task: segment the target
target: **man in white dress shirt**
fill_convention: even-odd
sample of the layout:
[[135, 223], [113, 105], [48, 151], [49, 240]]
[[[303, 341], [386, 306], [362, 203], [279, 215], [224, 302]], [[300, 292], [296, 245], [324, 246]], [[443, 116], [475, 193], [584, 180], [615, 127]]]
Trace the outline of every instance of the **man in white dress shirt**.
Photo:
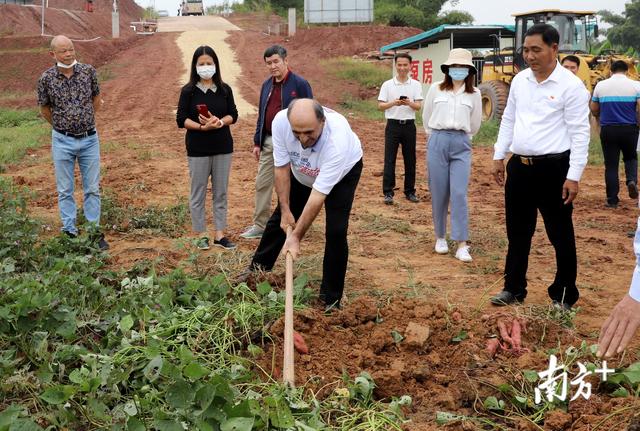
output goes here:
[[[279, 204], [267, 224], [260, 243], [253, 257], [250, 270], [271, 270], [280, 252], [290, 251], [296, 260], [299, 253], [301, 240], [324, 205], [326, 217], [323, 277], [320, 289], [320, 297], [328, 309], [339, 308], [343, 292], [348, 258], [347, 230], [352, 205], [362, 169], [362, 149], [360, 141], [343, 116], [336, 112], [322, 107], [316, 100], [301, 98], [292, 100], [287, 110], [280, 111], [275, 117], [272, 124], [275, 173], [275, 186]], [[295, 228], [288, 238], [285, 233], [288, 226]]]
[[[547, 235], [555, 250], [557, 269], [554, 281], [547, 289], [553, 304], [568, 311], [578, 299], [579, 293], [576, 286], [577, 266], [575, 239], [572, 218], [573, 202], [578, 193], [580, 179], [587, 162], [590, 135], [589, 114], [589, 94], [580, 80], [557, 62], [559, 35], [555, 28], [547, 24], [536, 24], [526, 32], [523, 47], [523, 56], [529, 67], [514, 76], [495, 148], [492, 173], [497, 183], [505, 186], [506, 229], [509, 243], [506, 260], [504, 290], [490, 299], [495, 306], [522, 302], [526, 296], [528, 259], [538, 211], [542, 214]], [[513, 153], [506, 167], [506, 183], [504, 161], [508, 152]]]
[[395, 77], [383, 83], [378, 98], [378, 109], [384, 111], [387, 122], [385, 129], [385, 142], [383, 184], [384, 203], [389, 205], [393, 204], [396, 159], [399, 145], [401, 145], [405, 171], [404, 186], [404, 193], [407, 200], [415, 203], [419, 202], [416, 193], [415, 185], [416, 171], [416, 137], [415, 112], [422, 108], [422, 84], [409, 76], [412, 58], [408, 53], [399, 53], [394, 58], [396, 73]]

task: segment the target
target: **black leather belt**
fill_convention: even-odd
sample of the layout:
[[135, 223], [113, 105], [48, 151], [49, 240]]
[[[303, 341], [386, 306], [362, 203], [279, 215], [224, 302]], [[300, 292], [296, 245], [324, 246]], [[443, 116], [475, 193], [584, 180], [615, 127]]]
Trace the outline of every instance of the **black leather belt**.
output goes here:
[[570, 150], [567, 151], [560, 153], [530, 156], [526, 156], [515, 154], [512, 156], [519, 159], [522, 164], [527, 165], [531, 165], [545, 161], [562, 159], [570, 156]]
[[387, 120], [388, 122], [394, 124], [404, 125], [409, 124], [414, 124], [415, 120], [411, 119], [404, 120], [388, 119]]
[[78, 139], [85, 138], [96, 134], [97, 133], [96, 129], [93, 129], [80, 134], [75, 134], [70, 132], [62, 131], [55, 129], [57, 132], [66, 136], [71, 137]]

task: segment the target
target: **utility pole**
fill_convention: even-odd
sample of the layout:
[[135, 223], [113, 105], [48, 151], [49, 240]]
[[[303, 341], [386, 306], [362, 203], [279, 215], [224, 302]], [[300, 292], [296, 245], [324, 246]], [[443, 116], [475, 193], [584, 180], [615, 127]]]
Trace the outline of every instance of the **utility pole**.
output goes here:
[[288, 36], [290, 37], [295, 35], [296, 33], [296, 9], [294, 8], [289, 8], [288, 11]]
[[115, 39], [119, 38], [119, 32], [120, 34], [119, 25], [119, 14], [118, 9], [117, 0], [113, 0], [112, 13], [112, 37]]
[[45, 1], [47, 0], [41, 0], [42, 2], [41, 22], [41, 36], [43, 36], [45, 35], [44, 31], [45, 15]]

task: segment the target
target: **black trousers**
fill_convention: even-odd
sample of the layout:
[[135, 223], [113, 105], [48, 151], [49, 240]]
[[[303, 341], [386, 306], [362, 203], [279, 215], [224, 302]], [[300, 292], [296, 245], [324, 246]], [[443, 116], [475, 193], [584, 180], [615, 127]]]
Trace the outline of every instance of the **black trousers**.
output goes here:
[[619, 201], [618, 195], [619, 189], [619, 181], [618, 170], [620, 155], [622, 151], [626, 180], [626, 185], [634, 181], [637, 185], [638, 177], [637, 172], [638, 168], [638, 164], [636, 148], [638, 137], [638, 127], [635, 125], [623, 125], [617, 126], [612, 125], [608, 126], [602, 126], [600, 135], [605, 165], [605, 179], [607, 202], [611, 204], [617, 204]]
[[405, 170], [404, 187], [404, 195], [415, 194], [416, 162], [416, 127], [414, 121], [408, 122], [404, 124], [400, 124], [395, 121], [388, 120], [385, 129], [385, 147], [384, 160], [383, 183], [383, 193], [393, 195], [395, 186], [395, 171], [398, 148], [401, 144]]
[[[341, 181], [336, 184], [326, 198], [324, 203], [326, 219], [325, 238], [325, 248], [323, 262], [323, 277], [320, 290], [320, 298], [328, 305], [335, 303], [339, 304], [343, 294], [348, 258], [348, 249], [347, 234], [349, 218], [357, 186], [362, 172], [363, 164], [361, 159]], [[286, 234], [280, 227], [281, 215], [280, 206], [278, 205], [267, 223], [261, 240], [252, 260], [252, 267], [267, 270], [272, 270], [286, 239]], [[312, 189], [298, 182], [292, 174], [289, 202], [291, 212], [296, 220], [300, 217], [310, 195]]]
[[505, 289], [520, 299], [526, 298], [526, 275], [532, 238], [535, 231], [538, 210], [542, 215], [547, 235], [555, 250], [557, 270], [554, 282], [548, 288], [548, 293], [551, 299], [573, 305], [580, 296], [576, 286], [577, 262], [574, 230], [572, 220], [573, 204], [565, 205], [562, 198], [562, 189], [569, 167], [569, 153], [559, 158], [536, 160], [530, 165], [525, 165], [518, 156], [512, 156], [507, 165], [507, 175], [505, 187], [505, 200], [508, 247], [505, 269]]

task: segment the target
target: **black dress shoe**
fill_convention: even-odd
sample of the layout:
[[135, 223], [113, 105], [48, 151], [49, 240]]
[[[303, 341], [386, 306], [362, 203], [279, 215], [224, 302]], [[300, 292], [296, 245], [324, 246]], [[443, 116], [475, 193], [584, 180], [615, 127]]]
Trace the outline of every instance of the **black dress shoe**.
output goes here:
[[102, 233], [98, 239], [97, 244], [98, 248], [102, 251], [105, 251], [109, 249], [110, 247], [103, 234]]
[[631, 181], [627, 184], [629, 197], [633, 199], [637, 199], [639, 194], [638, 187], [636, 183], [637, 182]]
[[554, 300], [552, 301], [552, 305], [556, 308], [560, 309], [564, 311], [569, 311], [572, 309], [572, 305], [569, 304], [564, 302], [561, 302]]
[[389, 194], [385, 194], [384, 199], [384, 203], [387, 205], [392, 205], [393, 203], [393, 195]]
[[494, 305], [499, 306], [503, 306], [513, 304], [521, 304], [524, 300], [518, 298], [512, 293], [508, 291], [504, 290], [496, 295], [490, 298], [490, 302]]
[[406, 199], [414, 203], [418, 203], [419, 201], [418, 197], [413, 193], [411, 193], [406, 195]]

